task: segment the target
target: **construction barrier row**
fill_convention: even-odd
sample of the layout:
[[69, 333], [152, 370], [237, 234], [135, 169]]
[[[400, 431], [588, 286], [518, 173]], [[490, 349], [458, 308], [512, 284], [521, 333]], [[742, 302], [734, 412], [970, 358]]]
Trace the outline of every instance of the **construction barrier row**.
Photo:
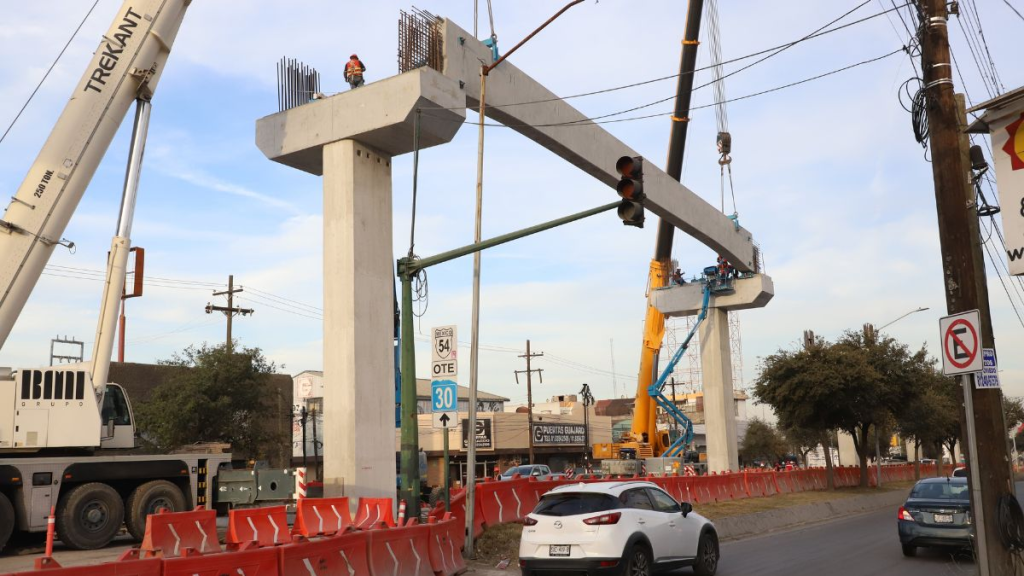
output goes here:
[[[360, 498], [352, 515], [349, 498], [308, 498], [297, 501], [294, 525], [289, 527], [285, 506], [231, 510], [224, 549], [218, 540], [215, 511], [207, 510], [149, 515], [142, 545], [125, 553], [117, 562], [91, 566], [62, 568], [43, 561], [48, 576], [217, 576], [225, 574], [252, 576], [322, 576], [337, 574], [352, 576], [451, 576], [466, 571], [461, 552], [465, 538], [467, 490], [452, 491], [450, 512], [445, 512], [444, 503], [438, 503], [423, 525], [415, 517], [406, 522], [396, 521], [394, 501], [386, 498]], [[826, 469], [812, 468], [778, 472], [755, 470], [700, 476], [655, 475], [643, 478], [659, 486], [677, 499], [697, 505], [826, 489]], [[479, 537], [487, 527], [521, 520], [534, 509], [543, 494], [562, 485], [609, 481], [592, 477], [550, 480], [516, 477], [506, 481], [486, 481], [476, 484], [474, 534]], [[882, 466], [882, 483], [914, 480], [914, 465]], [[859, 486], [861, 473], [859, 467], [835, 467], [835, 487]], [[937, 469], [934, 464], [921, 466], [921, 476], [951, 473], [951, 467]], [[871, 467], [868, 480], [875, 485], [877, 471]], [[6, 576], [23, 576], [39, 572], [25, 572]]]

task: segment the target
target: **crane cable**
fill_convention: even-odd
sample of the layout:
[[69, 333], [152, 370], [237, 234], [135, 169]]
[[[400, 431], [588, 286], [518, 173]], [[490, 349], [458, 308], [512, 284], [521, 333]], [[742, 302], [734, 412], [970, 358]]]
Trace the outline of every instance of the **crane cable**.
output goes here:
[[715, 112], [718, 132], [717, 137], [717, 145], [719, 154], [721, 210], [725, 215], [725, 185], [727, 176], [732, 201], [734, 222], [738, 221], [738, 213], [731, 169], [731, 136], [729, 132], [723, 71], [717, 0], [709, 0], [706, 5], [708, 26], [707, 31], [712, 70]]

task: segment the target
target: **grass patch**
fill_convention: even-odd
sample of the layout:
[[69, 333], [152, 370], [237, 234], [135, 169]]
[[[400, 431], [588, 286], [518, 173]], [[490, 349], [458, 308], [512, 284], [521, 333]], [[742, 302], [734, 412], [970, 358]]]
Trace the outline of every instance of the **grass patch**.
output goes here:
[[840, 488], [833, 491], [811, 491], [757, 498], [751, 498], [711, 504], [701, 504], [694, 507], [698, 513], [713, 520], [732, 516], [762, 512], [806, 504], [832, 501], [867, 494], [876, 494], [887, 491], [896, 490], [907, 490], [914, 485], [915, 481], [884, 483], [881, 491], [874, 488]]
[[510, 566], [518, 567], [518, 554], [523, 525], [518, 523], [503, 523], [486, 529], [479, 539], [475, 540], [476, 561], [483, 565], [495, 566], [499, 561], [506, 558], [510, 559]]

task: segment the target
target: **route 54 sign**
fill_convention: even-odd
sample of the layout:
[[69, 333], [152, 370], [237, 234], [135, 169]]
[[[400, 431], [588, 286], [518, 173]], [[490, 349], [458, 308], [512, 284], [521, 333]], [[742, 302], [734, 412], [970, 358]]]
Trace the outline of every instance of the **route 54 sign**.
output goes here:
[[432, 328], [431, 396], [432, 410], [433, 416], [432, 420], [434, 428], [453, 428], [457, 426], [458, 390], [457, 331], [455, 325]]
[[983, 356], [981, 346], [981, 338], [980, 315], [978, 309], [940, 318], [940, 342], [942, 346], [943, 374], [948, 376], [983, 371]]

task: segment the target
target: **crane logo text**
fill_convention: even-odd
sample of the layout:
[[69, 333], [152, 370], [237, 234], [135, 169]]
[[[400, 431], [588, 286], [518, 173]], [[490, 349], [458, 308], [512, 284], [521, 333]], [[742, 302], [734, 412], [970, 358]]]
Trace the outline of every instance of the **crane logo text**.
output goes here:
[[106, 84], [106, 79], [111, 76], [128, 41], [134, 35], [134, 29], [138, 26], [141, 15], [135, 12], [129, 7], [123, 19], [123, 23], [116, 29], [120, 32], [114, 34], [113, 40], [107, 38], [106, 44], [101, 55], [97, 66], [93, 71], [83, 91], [93, 90], [101, 94], [103, 88]]
[[84, 371], [30, 370], [21, 370], [21, 400], [82, 400], [85, 396], [86, 375]]

